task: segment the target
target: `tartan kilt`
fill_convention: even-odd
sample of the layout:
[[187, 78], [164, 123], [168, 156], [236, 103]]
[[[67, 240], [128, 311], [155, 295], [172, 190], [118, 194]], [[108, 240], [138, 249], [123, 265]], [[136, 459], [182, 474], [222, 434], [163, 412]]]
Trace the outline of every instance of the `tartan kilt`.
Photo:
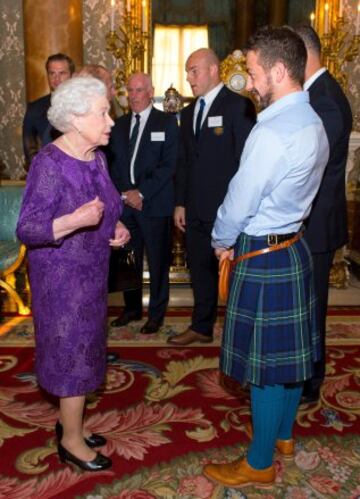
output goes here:
[[[225, 319], [220, 361], [220, 368], [225, 374], [234, 378], [241, 383], [251, 383], [259, 386], [301, 382], [313, 376], [313, 363], [321, 359], [321, 347], [315, 307], [315, 296], [312, 269], [312, 258], [306, 242], [302, 238], [287, 248], [251, 258], [237, 264], [230, 277], [230, 290]], [[266, 237], [254, 237], [241, 233], [235, 246], [235, 256], [267, 247]]]

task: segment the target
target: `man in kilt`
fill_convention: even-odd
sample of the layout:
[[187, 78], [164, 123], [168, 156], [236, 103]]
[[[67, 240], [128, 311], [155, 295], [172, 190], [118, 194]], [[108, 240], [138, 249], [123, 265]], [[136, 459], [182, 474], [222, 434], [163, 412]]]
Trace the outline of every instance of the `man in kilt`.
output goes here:
[[246, 88], [254, 95], [262, 109], [244, 147], [239, 169], [230, 183], [225, 199], [218, 211], [212, 235], [212, 244], [219, 259], [244, 257], [234, 268], [231, 277], [220, 362], [221, 370], [241, 383], [250, 385], [252, 424], [247, 425], [246, 432], [252, 439], [246, 457], [228, 464], [208, 464], [204, 469], [205, 475], [225, 485], [238, 486], [273, 483], [275, 479], [273, 456], [275, 448], [286, 457], [292, 457], [294, 453], [293, 427], [304, 381], [312, 376], [314, 363], [321, 354], [315, 307], [311, 254], [301, 232], [303, 222], [309, 214], [313, 200], [318, 190], [329, 155], [329, 145], [322, 122], [310, 106], [308, 93], [302, 90], [306, 60], [306, 49], [300, 37], [290, 29], [265, 27], [250, 38], [245, 51], [249, 76]]

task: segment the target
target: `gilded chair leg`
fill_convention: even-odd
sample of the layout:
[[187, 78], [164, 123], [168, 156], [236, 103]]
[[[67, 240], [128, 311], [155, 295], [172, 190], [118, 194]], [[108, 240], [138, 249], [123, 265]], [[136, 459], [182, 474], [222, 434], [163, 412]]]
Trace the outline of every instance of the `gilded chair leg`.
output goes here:
[[16, 289], [16, 278], [14, 273], [12, 273], [4, 276], [4, 279], [5, 281], [11, 288]]
[[2, 279], [0, 279], [0, 286], [5, 289], [10, 296], [16, 303], [18, 309], [18, 313], [21, 315], [28, 315], [30, 312], [30, 308], [25, 305], [24, 304], [21, 298], [15, 289]]

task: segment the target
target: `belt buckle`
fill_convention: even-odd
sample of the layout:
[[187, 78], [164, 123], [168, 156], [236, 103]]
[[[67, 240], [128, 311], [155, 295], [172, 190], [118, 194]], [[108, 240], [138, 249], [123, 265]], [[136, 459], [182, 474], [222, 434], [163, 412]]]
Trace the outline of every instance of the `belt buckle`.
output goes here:
[[267, 237], [267, 243], [269, 247], [274, 246], [278, 244], [278, 238], [277, 234], [269, 234]]

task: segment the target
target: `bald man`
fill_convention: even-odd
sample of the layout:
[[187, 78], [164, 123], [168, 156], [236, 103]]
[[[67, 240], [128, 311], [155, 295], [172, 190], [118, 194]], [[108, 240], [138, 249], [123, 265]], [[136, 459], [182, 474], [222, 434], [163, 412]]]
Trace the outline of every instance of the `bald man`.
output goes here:
[[203, 48], [192, 53], [186, 63], [187, 80], [196, 99], [182, 111], [181, 116], [179, 153], [176, 176], [176, 206], [174, 216], [175, 225], [185, 233], [187, 259], [189, 264], [194, 298], [194, 306], [191, 325], [182, 333], [168, 339], [169, 344], [188, 345], [197, 342], [208, 343], [212, 341], [213, 329], [216, 318], [218, 285], [218, 264], [211, 246], [211, 234], [217, 211], [225, 196], [229, 182], [237, 170], [244, 144], [255, 122], [255, 108], [250, 100], [227, 89], [220, 79], [220, 64], [217, 56], [211, 49]]
[[[173, 179], [176, 165], [178, 129], [175, 116], [160, 111], [151, 106], [154, 91], [150, 75], [135, 72], [129, 79], [127, 86], [128, 99], [131, 112], [119, 118], [112, 129], [110, 146], [113, 157], [111, 164], [111, 170], [113, 181], [121, 194], [125, 204], [122, 220], [131, 233], [131, 245], [134, 250], [137, 270], [141, 281], [143, 269], [143, 252], [146, 251], [150, 277], [150, 296], [147, 322], [141, 327], [141, 334], [155, 334], [163, 324], [169, 297], [169, 271], [171, 251], [171, 225], [174, 206], [174, 190]], [[124, 292], [125, 309], [120, 317], [112, 321], [112, 327], [120, 327], [142, 318], [142, 291], [141, 286], [137, 289], [129, 290]]]

